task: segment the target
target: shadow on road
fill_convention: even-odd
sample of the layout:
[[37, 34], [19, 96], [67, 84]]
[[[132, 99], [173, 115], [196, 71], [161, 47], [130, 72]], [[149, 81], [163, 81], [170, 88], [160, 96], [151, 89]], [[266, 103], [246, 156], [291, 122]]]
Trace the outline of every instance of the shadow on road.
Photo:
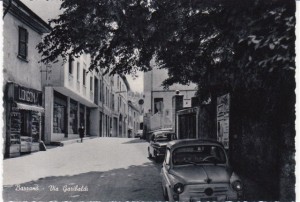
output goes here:
[[[4, 186], [3, 191], [3, 197], [4, 201], [45, 201], [56, 200], [60, 201], [64, 200], [73, 201], [89, 200], [102, 201], [138, 201], [159, 201], [163, 200], [161, 185], [161, 181], [159, 173], [161, 166], [157, 164], [150, 163], [146, 163], [138, 166], [133, 165], [127, 168], [114, 169], [109, 171], [101, 172], [91, 172], [70, 176], [48, 177], [40, 179], [39, 180], [12, 186]], [[24, 189], [34, 189], [36, 190], [27, 191]]]
[[136, 139], [133, 139], [127, 142], [122, 143], [122, 144], [126, 144], [139, 143], [146, 143], [146, 140], [142, 139], [134, 138]]

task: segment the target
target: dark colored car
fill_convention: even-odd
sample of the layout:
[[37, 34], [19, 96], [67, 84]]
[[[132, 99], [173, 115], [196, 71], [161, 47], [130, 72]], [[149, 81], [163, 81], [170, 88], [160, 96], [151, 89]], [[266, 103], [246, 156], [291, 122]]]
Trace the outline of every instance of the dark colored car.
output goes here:
[[168, 142], [173, 140], [177, 138], [176, 137], [175, 134], [169, 131], [157, 131], [152, 134], [148, 148], [148, 157], [150, 158], [154, 158], [155, 161], [159, 161], [158, 160], [163, 158], [165, 154], [166, 148], [166, 146]]
[[243, 188], [241, 180], [233, 171], [229, 164], [227, 155], [223, 146], [221, 143], [214, 141], [190, 139], [186, 139], [184, 140], [176, 140], [168, 143], [166, 149], [166, 154], [161, 171], [163, 194], [166, 200], [173, 201], [224, 201], [241, 200], [243, 197]]

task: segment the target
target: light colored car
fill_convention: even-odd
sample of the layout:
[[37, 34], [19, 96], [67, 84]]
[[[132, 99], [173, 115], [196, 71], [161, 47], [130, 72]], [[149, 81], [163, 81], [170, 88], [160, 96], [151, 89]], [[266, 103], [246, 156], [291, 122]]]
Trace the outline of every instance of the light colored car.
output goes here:
[[143, 135], [143, 130], [138, 130], [134, 137], [137, 138], [141, 138]]
[[178, 140], [172, 141], [167, 144], [165, 157], [161, 171], [163, 193], [166, 200], [173, 201], [226, 201], [242, 199], [243, 195], [243, 187], [240, 179], [233, 171], [229, 165], [228, 158], [222, 144], [218, 142], [214, 141], [190, 139]]
[[172, 140], [176, 139], [176, 138], [175, 134], [169, 131], [157, 131], [152, 134], [148, 148], [148, 157], [150, 158], [154, 158], [155, 161], [159, 161], [158, 160], [163, 158], [165, 154], [166, 148], [167, 143]]

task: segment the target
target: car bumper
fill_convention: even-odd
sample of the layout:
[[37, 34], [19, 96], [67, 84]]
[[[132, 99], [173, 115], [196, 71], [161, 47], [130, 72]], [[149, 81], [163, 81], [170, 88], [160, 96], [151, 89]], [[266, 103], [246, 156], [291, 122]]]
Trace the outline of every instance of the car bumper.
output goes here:
[[[204, 185], [191, 185], [185, 186], [185, 188], [184, 192], [180, 194], [176, 194], [173, 190], [170, 190], [170, 194], [169, 196], [170, 200], [175, 201], [227, 201], [238, 200], [242, 200], [242, 192], [237, 192], [233, 190], [230, 186], [231, 185], [224, 184], [223, 186], [217, 185], [215, 186], [212, 184], [208, 186], [207, 184], [202, 184]], [[207, 195], [205, 192], [206, 187], [207, 188], [211, 188], [215, 191], [210, 195]]]

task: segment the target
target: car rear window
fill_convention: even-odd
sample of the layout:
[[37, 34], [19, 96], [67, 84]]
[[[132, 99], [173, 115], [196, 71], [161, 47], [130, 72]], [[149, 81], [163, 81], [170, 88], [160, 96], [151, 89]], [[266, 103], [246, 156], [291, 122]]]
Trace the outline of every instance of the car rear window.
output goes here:
[[189, 146], [177, 148], [177, 149], [173, 151], [172, 160], [173, 164], [176, 165], [196, 164], [215, 163], [213, 164], [219, 163], [221, 164], [226, 163], [226, 155], [224, 151], [221, 147], [213, 145], [203, 145], [199, 146]]

